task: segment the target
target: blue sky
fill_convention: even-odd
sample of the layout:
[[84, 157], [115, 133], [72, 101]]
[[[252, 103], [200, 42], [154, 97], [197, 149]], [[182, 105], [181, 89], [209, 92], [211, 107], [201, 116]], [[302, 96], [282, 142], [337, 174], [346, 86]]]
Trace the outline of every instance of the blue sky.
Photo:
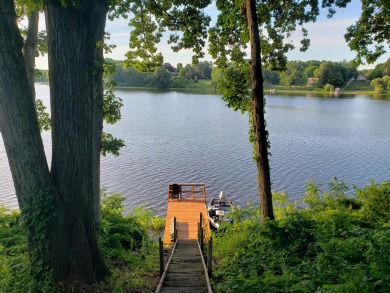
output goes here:
[[[326, 18], [327, 10], [323, 10], [316, 23], [305, 24], [305, 28], [309, 31], [309, 37], [311, 40], [311, 44], [309, 48], [306, 52], [300, 52], [298, 48], [288, 53], [288, 60], [300, 60], [304, 61], [311, 60], [326, 60], [335, 61], [350, 60], [354, 58], [355, 53], [350, 50], [343, 37], [346, 32], [346, 28], [356, 22], [360, 15], [361, 8], [361, 4], [360, 0], [354, 0], [344, 9], [337, 9], [337, 13], [330, 19]], [[128, 20], [120, 19], [121, 20], [107, 21], [106, 31], [111, 34], [111, 38], [109, 42], [117, 46], [112, 53], [106, 56], [114, 59], [121, 60], [125, 59], [125, 54], [128, 50], [130, 28], [127, 24]], [[164, 55], [164, 62], [168, 62], [175, 66], [180, 62], [184, 64], [191, 63], [192, 51], [186, 50], [174, 53], [166, 42], [168, 38], [164, 38], [158, 47], [159, 51]], [[37, 67], [41, 69], [47, 69], [47, 58], [38, 58], [37, 63]], [[210, 15], [214, 20], [217, 15], [217, 9], [213, 6], [205, 9], [205, 13]], [[380, 58], [376, 63], [383, 63], [390, 57], [389, 50], [388, 53]], [[295, 33], [290, 40], [298, 45], [299, 39], [299, 34]], [[205, 60], [212, 61], [210, 56], [206, 54]], [[367, 66], [361, 66], [361, 68], [371, 68], [375, 65], [369, 65]], [[44, 23], [43, 18], [41, 23]]]

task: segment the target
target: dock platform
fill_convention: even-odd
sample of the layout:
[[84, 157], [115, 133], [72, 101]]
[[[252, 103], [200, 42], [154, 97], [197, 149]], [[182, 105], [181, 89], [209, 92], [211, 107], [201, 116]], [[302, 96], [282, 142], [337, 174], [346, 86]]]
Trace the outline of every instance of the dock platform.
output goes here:
[[173, 218], [176, 218], [177, 238], [181, 240], [193, 240], [198, 239], [198, 224], [200, 220], [200, 214], [202, 213], [205, 223], [202, 223], [205, 235], [210, 235], [210, 228], [208, 224], [208, 215], [206, 205], [206, 193], [205, 184], [201, 183], [182, 183], [180, 184], [170, 184], [168, 190], [168, 205], [164, 235], [164, 239], [163, 241], [165, 245], [173, 244], [173, 236], [172, 238], [173, 230]]

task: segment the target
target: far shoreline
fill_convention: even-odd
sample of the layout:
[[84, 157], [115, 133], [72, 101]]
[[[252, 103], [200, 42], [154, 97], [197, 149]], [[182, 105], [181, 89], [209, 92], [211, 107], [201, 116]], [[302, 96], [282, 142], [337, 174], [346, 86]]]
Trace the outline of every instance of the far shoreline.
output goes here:
[[[390, 94], [378, 94], [373, 91], [346, 90], [342, 90], [338, 96], [333, 93], [326, 92], [319, 90], [314, 90], [307, 88], [306, 89], [302, 86], [297, 86], [290, 89], [287, 89], [279, 85], [273, 85], [265, 84], [264, 87], [264, 95], [269, 96], [275, 95], [288, 96], [295, 96], [300, 95], [313, 97], [336, 98], [359, 96], [363, 95], [373, 97], [371, 98], [386, 99], [390, 99]], [[114, 87], [114, 91], [117, 90], [142, 91], [163, 92], [182, 92], [193, 93], [216, 94], [221, 95], [223, 94], [213, 86], [209, 80], [204, 80], [206, 81], [201, 82], [202, 86], [196, 87], [198, 86], [179, 88], [175, 88], [161, 89], [150, 87], [117, 86]], [[49, 85], [49, 81], [36, 81], [35, 84], [40, 84]]]

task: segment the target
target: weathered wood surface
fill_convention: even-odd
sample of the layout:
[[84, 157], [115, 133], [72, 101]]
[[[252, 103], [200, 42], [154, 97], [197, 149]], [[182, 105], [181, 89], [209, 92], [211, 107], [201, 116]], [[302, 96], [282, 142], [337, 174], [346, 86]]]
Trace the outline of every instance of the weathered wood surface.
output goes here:
[[[198, 225], [201, 212], [204, 217], [208, 217], [205, 199], [201, 198], [178, 199], [174, 199], [168, 198], [168, 205], [164, 235], [164, 244], [171, 244], [173, 243], [170, 237], [170, 225], [172, 217], [176, 217], [176, 222], [178, 233], [178, 239], [198, 239]], [[207, 226], [206, 229], [210, 229]]]
[[212, 292], [209, 291], [206, 279], [205, 271], [197, 242], [196, 240], [178, 240], [177, 244], [170, 263], [160, 292], [167, 293], [172, 293], [179, 292], [184, 293], [188, 292], [195, 293]]

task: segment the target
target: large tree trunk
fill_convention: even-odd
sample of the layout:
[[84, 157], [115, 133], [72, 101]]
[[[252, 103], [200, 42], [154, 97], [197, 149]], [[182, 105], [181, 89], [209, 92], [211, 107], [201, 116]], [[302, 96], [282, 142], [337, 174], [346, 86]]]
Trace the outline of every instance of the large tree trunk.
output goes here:
[[49, 2], [46, 9], [46, 24], [48, 35], [49, 72], [52, 120], [52, 141], [53, 147], [51, 173], [54, 183], [63, 197], [66, 214], [66, 226], [68, 254], [67, 273], [71, 273], [88, 282], [92, 282], [109, 273], [98, 248], [95, 230], [94, 195], [93, 168], [97, 166], [93, 156], [96, 140], [94, 136], [94, 127], [96, 102], [94, 88], [95, 59], [97, 46], [95, 37], [97, 31], [104, 30], [105, 18], [108, 7], [106, 0], [81, 1], [82, 6], [63, 8], [58, 0]]
[[23, 51], [25, 62], [26, 71], [28, 80], [31, 90], [33, 96], [33, 100], [35, 100], [35, 88], [34, 84], [35, 80], [34, 72], [35, 68], [35, 58], [37, 57], [38, 49], [37, 50], [38, 44], [38, 33], [39, 13], [38, 9], [28, 15], [28, 29], [26, 39], [24, 46]]
[[0, 127], [13, 179], [19, 206], [27, 229], [29, 249], [33, 262], [38, 260], [53, 271], [55, 278], [59, 275], [62, 268], [58, 264], [62, 263], [66, 249], [63, 235], [59, 233], [63, 227], [62, 219], [64, 215], [61, 210], [56, 210], [56, 207], [61, 205], [61, 201], [52, 183], [39, 130], [37, 117], [33, 101], [31, 89], [28, 82], [22, 51], [23, 41], [17, 26], [16, 17], [13, 0], [1, 0], [0, 6]]
[[251, 106], [252, 124], [255, 141], [255, 147], [254, 154], [257, 167], [261, 212], [262, 219], [274, 219], [272, 200], [269, 162], [268, 157], [268, 143], [267, 132], [265, 127], [264, 110], [264, 103], [263, 82], [261, 60], [261, 52], [259, 31], [258, 24], [258, 20], [256, 12], [256, 0], [246, 0], [246, 8], [248, 25], [250, 38], [251, 54], [250, 70], [251, 74]]
[[104, 38], [105, 30], [104, 32], [107, 9], [103, 6], [99, 6], [96, 10], [96, 14], [105, 14], [95, 18], [96, 23], [92, 26], [95, 27], [94, 42], [99, 45], [96, 48], [95, 55], [94, 86], [93, 118], [93, 138], [92, 161], [93, 167], [92, 171], [94, 206], [94, 211], [96, 224], [95, 226], [98, 233], [100, 232], [99, 225], [101, 216], [100, 213], [100, 157], [102, 145], [103, 115], [103, 66], [104, 62], [103, 49]]

